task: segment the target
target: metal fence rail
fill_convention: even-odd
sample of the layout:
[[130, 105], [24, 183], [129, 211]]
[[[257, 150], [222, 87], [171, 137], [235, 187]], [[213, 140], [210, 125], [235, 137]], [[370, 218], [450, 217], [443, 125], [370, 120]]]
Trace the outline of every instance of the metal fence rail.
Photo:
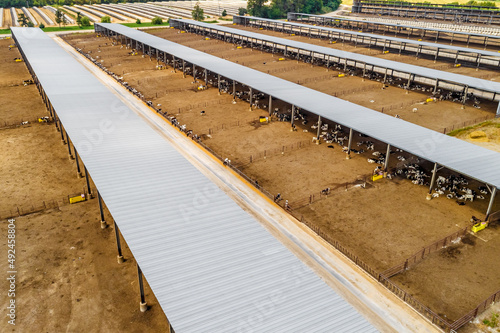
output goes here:
[[404, 262], [397, 265], [388, 269], [381, 273], [382, 276], [389, 278], [414, 266], [424, 259], [427, 256], [442, 249], [464, 237], [470, 229], [471, 225], [470, 224], [465, 227], [423, 248], [407, 258]]
[[[70, 198], [78, 196], [83, 195], [85, 196], [85, 200], [93, 199], [92, 195], [87, 192], [86, 186], [81, 192], [70, 194], [66, 196], [62, 197], [58, 199], [53, 199], [45, 200], [36, 204], [31, 203], [29, 204], [18, 205], [12, 208], [12, 209], [0, 211], [0, 220], [2, 220], [31, 214], [44, 211], [50, 209], [58, 208], [62, 206], [70, 204]], [[91, 188], [92, 193], [96, 193], [96, 188]]]

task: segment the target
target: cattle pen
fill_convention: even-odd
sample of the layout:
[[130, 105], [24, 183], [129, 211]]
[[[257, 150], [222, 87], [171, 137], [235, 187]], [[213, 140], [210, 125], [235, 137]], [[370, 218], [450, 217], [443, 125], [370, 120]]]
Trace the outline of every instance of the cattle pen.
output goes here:
[[345, 42], [378, 48], [384, 52], [392, 50], [400, 54], [414, 54], [417, 58], [420, 56], [426, 56], [434, 60], [443, 59], [454, 62], [455, 64], [464, 62], [477, 68], [482, 67], [490, 67], [494, 69], [500, 69], [500, 53], [491, 51], [427, 42], [367, 33], [325, 27], [315, 26], [305, 24], [275, 20], [249, 16], [233, 16], [234, 23], [257, 28], [263, 28], [290, 34], [301, 35], [323, 39], [327, 39], [333, 42]]
[[[344, 68], [343, 70], [352, 69], [353, 73], [365, 77], [370, 77], [371, 73], [376, 73], [375, 77], [380, 79], [383, 84], [393, 84], [408, 90], [416, 82], [429, 87], [430, 91], [437, 92], [439, 89], [456, 92], [460, 95], [459, 99], [463, 105], [471, 94], [476, 97], [496, 102], [500, 101], [500, 83], [458, 74], [398, 62], [329, 48], [267, 35], [209, 24], [192, 20], [180, 19], [172, 19], [170, 25], [176, 28], [218, 38], [230, 42], [243, 44], [251, 48], [256, 48], [272, 53], [281, 53], [286, 57], [324, 66], [328, 68], [336, 64]], [[500, 102], [496, 111], [496, 117], [500, 116]]]
[[[446, 143], [436, 136], [436, 132], [428, 131], [429, 139], [420, 138], [424, 141], [416, 139], [413, 132], [407, 130], [404, 135], [400, 135], [393, 130], [383, 126], [398, 120], [392, 117], [386, 117], [387, 121], [374, 122], [373, 114], [356, 117], [356, 108], [372, 111], [329, 97], [328, 101], [319, 93], [261, 73], [257, 73], [240, 65], [232, 64], [206, 54], [182, 47], [177, 44], [154, 36], [115, 25], [105, 24], [98, 24], [97, 30], [99, 34], [109, 37], [133, 50], [141, 51], [150, 58], [156, 57], [157, 63], [163, 63], [185, 74], [194, 73], [194, 77], [202, 82], [209, 83], [221, 90], [224, 85], [224, 91], [233, 92], [234, 99], [235, 86], [244, 87], [249, 90], [250, 104], [259, 95], [264, 94], [269, 100], [269, 110], [278, 99], [291, 104], [293, 120], [293, 112], [306, 111], [319, 116], [319, 125], [324, 120], [329, 120], [351, 128], [350, 135], [352, 137], [353, 127], [356, 131], [385, 142], [378, 135], [373, 135], [374, 128], [378, 128], [377, 134], [382, 132], [394, 134], [400, 138], [412, 132], [410, 142], [420, 144], [421, 148], [428, 148], [434, 153], [440, 150], [439, 146], [443, 143], [443, 150], [439, 153], [440, 157], [458, 162], [457, 158], [463, 160], [462, 166], [468, 165], [475, 169], [481, 164], [481, 170], [475, 170], [484, 177], [487, 173], [483, 167], [493, 166], [492, 162], [476, 163], [478, 159], [468, 156], [462, 148], [454, 152], [449, 150], [451, 141]], [[488, 211], [491, 211], [497, 187], [490, 185], [491, 195]], [[365, 122], [363, 126], [372, 126], [370, 130], [365, 127], [363, 131], [353, 125], [353, 121], [357, 123], [362, 117]], [[434, 176], [441, 170], [441, 166], [449, 167], [428, 158], [423, 157], [434, 163]], [[319, 105], [335, 105], [346, 113], [330, 108], [315, 108]], [[449, 168], [473, 178], [475, 177], [458, 170]], [[393, 148], [402, 148], [401, 144], [394, 143]], [[497, 153], [482, 151], [494, 157]], [[477, 152], [476, 147], [470, 144], [471, 149]], [[406, 145], [405, 151], [412, 152]], [[444, 156], [444, 151], [452, 155]], [[286, 95], [285, 91], [294, 91]], [[393, 146], [387, 145], [387, 151]], [[308, 100], [303, 96], [309, 96]]]
[[[136, 259], [140, 294], [140, 310], [147, 311], [147, 304], [144, 296], [143, 274], [147, 279], [163, 310], [168, 316], [171, 331], [237, 331], [251, 326], [256, 330], [290, 331], [298, 328], [342, 332], [360, 331], [376, 332], [375, 328], [274, 237], [190, 162], [150, 125], [128, 107], [87, 70], [39, 29], [13, 28], [13, 36], [46, 106], [55, 122], [70, 155], [81, 158], [90, 196], [89, 175], [96, 184], [102, 228], [106, 227], [103, 212], [103, 201], [113, 216], [119, 263], [122, 257], [118, 227]], [[261, 316], [256, 322], [252, 319], [256, 312], [256, 304], [261, 304], [277, 293], [281, 296], [280, 301], [273, 305], [272, 316]], [[198, 206], [193, 208], [193, 196], [185, 191], [187, 186], [197, 186], [211, 203], [202, 209]], [[96, 25], [98, 31], [115, 25]], [[192, 320], [194, 314], [203, 320]], [[76, 74], [80, 80], [72, 80]]]
[[294, 13], [288, 12], [287, 17], [288, 21], [297, 21], [307, 23], [341, 28], [343, 29], [358, 30], [376, 32], [384, 34], [392, 34], [402, 36], [421, 38], [425, 38], [437, 41], [441, 40], [451, 42], [462, 42], [467, 46], [474, 44], [484, 48], [489, 46], [496, 47], [500, 46], [500, 36], [488, 33], [487, 29], [478, 29], [478, 32], [469, 32], [461, 31], [459, 26], [456, 30], [437, 28], [430, 26], [419, 26], [406, 23], [403, 24], [399, 23], [379, 22], [367, 20], [363, 20], [359, 18], [333, 17], [301, 13]]

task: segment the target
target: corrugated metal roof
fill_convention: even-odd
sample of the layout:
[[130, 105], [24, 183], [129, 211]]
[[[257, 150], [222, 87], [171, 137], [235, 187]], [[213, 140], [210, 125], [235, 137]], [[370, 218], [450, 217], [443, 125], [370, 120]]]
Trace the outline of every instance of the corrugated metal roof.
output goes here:
[[445, 135], [405, 121], [331, 96], [258, 71], [158, 37], [117, 24], [109, 24], [97, 23], [97, 29], [103, 27], [138, 41], [191, 63], [262, 92], [343, 125], [381, 141], [392, 145], [415, 155], [440, 164], [450, 169], [497, 187], [500, 187], [500, 173], [498, 169], [500, 162], [500, 153]]
[[377, 330], [248, 214], [188, 161], [166, 140], [130, 109], [94, 76], [38, 28], [12, 28], [13, 35], [37, 76], [90, 174], [164, 311], [176, 332], [373, 332]]
[[417, 41], [409, 39], [393, 37], [375, 34], [352, 31], [319, 26], [312, 26], [312, 25], [268, 19], [250, 16], [233, 16], [238, 18], [268, 22], [275, 23], [297, 27], [309, 28], [324, 31], [329, 31], [342, 34], [386, 40], [401, 43], [428, 47], [433, 49], [452, 50], [464, 53], [481, 54], [482, 56], [486, 56], [494, 58], [500, 58], [500, 53], [478, 49], [462, 47], [422, 41]]
[[455, 83], [465, 86], [483, 91], [500, 93], [500, 83], [496, 82], [434, 69], [398, 62], [351, 52], [344, 51], [296, 41], [252, 32], [243, 30], [186, 19], [171, 19], [171, 22], [181, 22], [193, 25], [243, 36], [295, 48], [347, 59], [361, 63], [365, 63], [383, 68], [393, 69], [398, 72], [415, 74], [422, 77]]
[[353, 19], [351, 18], [332, 16], [327, 16], [310, 14], [300, 13], [287, 13], [287, 15], [297, 15], [307, 17], [307, 16], [312, 17], [324, 19], [331, 21], [337, 20], [340, 21], [347, 21], [378, 25], [397, 27], [419, 30], [431, 31], [460, 35], [480, 37], [487, 37], [493, 39], [500, 39], [500, 36], [496, 35], [489, 35], [485, 34], [468, 32], [449, 30], [437, 28], [416, 26], [409, 25], [396, 23], [377, 22], [368, 20]]

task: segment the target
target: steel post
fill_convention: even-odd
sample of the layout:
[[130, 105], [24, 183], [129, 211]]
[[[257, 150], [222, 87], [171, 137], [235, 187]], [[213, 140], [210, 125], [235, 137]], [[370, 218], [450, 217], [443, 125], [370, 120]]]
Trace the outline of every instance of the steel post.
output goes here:
[[73, 144], [75, 158], [76, 162], [77, 170], [77, 174], [78, 178], [82, 178], [82, 175], [79, 163], [79, 159], [77, 151], [75, 146]]
[[89, 198], [93, 198], [93, 196], [90, 186], [88, 171], [87, 172], [86, 166], [84, 166], [85, 176], [86, 180], [87, 190], [89, 197]]
[[124, 262], [124, 258], [122, 254], [121, 244], [120, 239], [119, 230], [117, 225], [115, 221], [113, 221], [114, 228], [115, 232], [115, 236], [117, 245], [117, 253], [118, 251], [117, 257], [117, 261], [119, 264]]
[[68, 134], [67, 135], [67, 131], [64, 131], [66, 136], [67, 146], [68, 144], [68, 150], [69, 158], [72, 159], [74, 158], [71, 151], [71, 146]]
[[321, 116], [318, 116], [318, 121], [317, 134], [316, 139], [317, 139], [316, 143], [319, 144], [320, 142], [320, 132], [322, 123], [321, 122]]
[[351, 127], [349, 134], [348, 149], [346, 159], [350, 159], [351, 157], [350, 153], [351, 153], [352, 140], [353, 136], [353, 131]]
[[253, 95], [253, 90], [250, 86], [249, 93], [249, 99], [250, 107], [250, 111], [252, 111]]
[[140, 292], [140, 311], [142, 312], [146, 312], [148, 308], [146, 302], [144, 293], [143, 280], [142, 272], [139, 265], [137, 263], [138, 276]]
[[431, 183], [430, 181], [429, 191], [426, 197], [427, 200], [431, 200], [432, 198], [432, 192], [434, 185], [436, 177], [438, 164], [436, 163], [434, 163], [434, 167], [432, 172]]
[[[269, 116], [273, 115], [272, 114], [272, 97], [273, 96], [269, 95], [269, 107], [268, 105], [269, 111]], [[499, 105], [499, 110], [500, 108], [500, 103]]]
[[104, 216], [103, 207], [102, 198], [99, 191], [97, 191], [98, 198], [99, 210], [100, 210], [101, 226], [102, 229], [105, 229], [107, 226]]
[[389, 162], [390, 156], [390, 150], [391, 146], [392, 145], [388, 144], [387, 147], [385, 159], [384, 166], [384, 172], [387, 172], [387, 170]]
[[488, 220], [490, 214], [493, 206], [494, 200], [496, 195], [497, 189], [498, 188], [494, 187], [491, 193], [491, 196], [487, 210], [485, 218], [485, 220]]

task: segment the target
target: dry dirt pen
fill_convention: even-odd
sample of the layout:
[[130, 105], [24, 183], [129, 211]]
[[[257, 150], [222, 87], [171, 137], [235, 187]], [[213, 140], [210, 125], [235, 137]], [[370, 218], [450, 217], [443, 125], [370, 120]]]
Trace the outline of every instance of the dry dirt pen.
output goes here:
[[[94, 58], [111, 71], [122, 76], [124, 81], [141, 92], [155, 107], [176, 117], [178, 122], [202, 137], [202, 142], [222, 158], [228, 158], [261, 187], [274, 195], [281, 193], [283, 201], [288, 200], [294, 215], [313, 223], [325, 234], [338, 241], [357, 257], [379, 272], [392, 267], [427, 245], [467, 226], [471, 215], [483, 216], [488, 200], [477, 200], [460, 207], [455, 201], [442, 197], [426, 202], [427, 187], [414, 185], [407, 180], [399, 178], [368, 183], [364, 189], [359, 186], [373, 170], [374, 165], [367, 163], [366, 156], [353, 154], [352, 160], [346, 160], [339, 146], [323, 143], [318, 146], [310, 142], [316, 131], [299, 123], [297, 131], [291, 132], [289, 123], [274, 121], [268, 124], [258, 122], [259, 117], [268, 115], [267, 110], [255, 109], [249, 112], [249, 103], [239, 100], [233, 105], [231, 96], [224, 93], [219, 97], [216, 89], [197, 91], [200, 82], [194, 82], [191, 76], [184, 78], [181, 72], [168, 67], [164, 70], [156, 70], [156, 61], [140, 55], [128, 55], [131, 51], [120, 45], [112, 46], [112, 41], [91, 34], [66, 36], [68, 42]], [[442, 274], [441, 290], [450, 290], [448, 298], [434, 305], [435, 291], [426, 284], [410, 281], [414, 297], [426, 304], [432, 304], [434, 311], [454, 319], [475, 306], [499, 287], [494, 273], [480, 265], [473, 266], [477, 273], [489, 277], [479, 281], [469, 280], [451, 258], [449, 263], [444, 262], [437, 266], [431, 265], [418, 275], [421, 280], [425, 280], [430, 271], [438, 277]], [[290, 61], [274, 62], [271, 56], [256, 51], [228, 49], [222, 42], [206, 41], [188, 34], [178, 34], [169, 29], [154, 33], [171, 36], [174, 41], [190, 40], [185, 44], [196, 43], [201, 45], [200, 49], [222, 54], [225, 58], [234, 57], [241, 63], [252, 62], [262, 65], [266, 62], [266, 71], [279, 74], [287, 66], [293, 66], [294, 77], [311, 77], [315, 67]], [[461, 285], [467, 285], [460, 294], [451, 292], [456, 289], [453, 284], [444, 282], [447, 274], [454, 274]], [[393, 157], [389, 168], [396, 168], [401, 162]], [[384, 151], [385, 145], [375, 142], [375, 150]], [[492, 253], [478, 246], [477, 253], [488, 255]], [[487, 246], [498, 246], [493, 236]], [[326, 188], [331, 188], [328, 196], [319, 193]], [[246, 56], [237, 56], [239, 51], [245, 52]], [[276, 105], [272, 106], [287, 108], [283, 103]], [[356, 135], [356, 141], [367, 140]], [[431, 163], [422, 162], [428, 169]], [[491, 228], [491, 232], [497, 234], [497, 229]], [[467, 257], [468, 266], [473, 258]], [[499, 274], [499, 267], [492, 268]], [[426, 267], [422, 263], [414, 267]], [[319, 69], [324, 76], [326, 70]], [[473, 109], [468, 107], [463, 113]], [[498, 201], [495, 208], [500, 209]]]
[[[215, 40], [206, 40], [202, 36], [185, 33], [172, 29], [148, 30], [148, 32], [158, 36], [193, 48], [276, 76], [357, 104], [391, 115], [399, 115], [402, 119], [441, 132], [447, 131], [494, 117], [496, 110], [497, 104], [487, 101], [482, 101], [479, 109], [473, 107], [470, 100], [463, 110], [460, 103], [454, 103], [450, 101], [424, 102], [431, 96], [427, 93], [419, 91], [410, 91], [407, 95], [404, 90], [395, 86], [389, 86], [382, 90], [382, 83], [354, 76], [337, 77], [344, 72], [332, 70], [328, 71], [323, 67], [316, 66], [288, 59], [279, 62], [279, 57], [265, 52], [244, 48], [238, 49], [233, 44]], [[307, 42], [327, 42], [297, 36]], [[494, 73], [480, 71], [476, 74], [500, 76]], [[458, 68], [462, 73], [469, 70], [476, 73], [472, 68]], [[275, 33], [271, 31], [257, 30], [261, 33]], [[401, 55], [410, 61], [416, 58]], [[439, 63], [440, 66], [452, 67], [446, 63]], [[433, 63], [424, 59], [421, 60]]]
[[8, 49], [13, 42], [9, 39], [2, 39], [0, 44], [0, 139], [2, 143], [0, 173], [4, 176], [0, 190], [0, 195], [4, 198], [0, 202], [0, 217], [6, 216], [6, 211], [31, 205], [38, 206], [44, 202], [62, 198], [68, 194], [83, 191], [84, 181], [77, 178], [75, 162], [70, 160], [67, 149], [62, 143], [61, 137], [51, 122], [46, 123], [37, 122], [39, 117], [44, 117], [49, 115], [34, 84], [24, 86], [23, 81], [31, 78], [24, 62], [14, 62], [14, 58], [20, 58], [17, 48]]
[[[114, 232], [112, 228], [100, 229], [99, 213], [96, 200], [85, 202], [16, 218], [16, 253], [17, 275], [16, 298], [17, 319], [15, 328], [3, 320], [0, 324], [0, 332], [76, 332], [84, 330], [88, 332], [168, 332], [168, 321], [145, 280], [146, 299], [151, 308], [143, 314], [139, 309], [139, 290], [136, 263], [126, 244], [122, 241], [122, 249], [126, 262], [117, 264]], [[7, 236], [7, 221], [3, 220], [0, 226], [1, 233]], [[4, 272], [8, 271], [7, 260], [3, 260], [0, 267]], [[7, 237], [2, 237], [1, 246], [7, 252]], [[1, 287], [8, 291], [7, 280], [2, 278]], [[111, 221], [106, 211], [107, 221]]]
[[0, 39], [0, 99], [3, 103], [0, 103], [0, 128], [10, 125], [19, 124], [24, 121], [34, 121], [38, 117], [47, 115], [43, 101], [37, 97], [39, 95], [35, 85], [24, 85], [23, 81], [32, 79], [23, 61], [21, 62], [15, 62], [15, 58], [22, 58], [16, 47], [8, 48], [15, 43], [12, 39]]
[[[139, 310], [139, 292], [135, 261], [126, 245], [122, 240], [122, 250], [127, 261], [121, 265], [117, 265], [114, 229], [110, 228], [101, 231], [98, 204], [95, 199], [73, 205], [68, 205], [68, 195], [76, 195], [85, 191], [85, 179], [77, 177], [75, 162], [69, 158], [67, 146], [63, 145], [60, 134], [52, 123], [38, 123], [37, 117], [49, 115], [34, 85], [23, 86], [22, 81], [31, 78], [24, 62], [14, 62], [13, 58], [21, 56], [16, 48], [8, 50], [13, 41], [2, 39], [0, 45], [0, 141], [2, 145], [0, 152], [0, 172], [1, 176], [0, 197], [0, 218], [1, 248], [7, 255], [8, 225], [6, 217], [19, 212], [24, 216], [16, 216], [16, 257], [17, 281], [16, 290], [17, 318], [15, 327], [2, 320], [0, 324], [0, 332], [46, 332], [81, 331], [84, 326], [86, 331], [113, 332], [119, 331], [142, 332], [149, 330], [168, 332], [168, 321], [149, 288], [145, 289], [150, 311], [142, 314]], [[8, 280], [2, 279], [0, 286], [4, 291], [9, 289]], [[8, 272], [7, 257], [0, 265], [1, 271]], [[107, 223], [113, 222], [106, 210]], [[21, 125], [21, 121], [30, 121], [25, 125]]]

